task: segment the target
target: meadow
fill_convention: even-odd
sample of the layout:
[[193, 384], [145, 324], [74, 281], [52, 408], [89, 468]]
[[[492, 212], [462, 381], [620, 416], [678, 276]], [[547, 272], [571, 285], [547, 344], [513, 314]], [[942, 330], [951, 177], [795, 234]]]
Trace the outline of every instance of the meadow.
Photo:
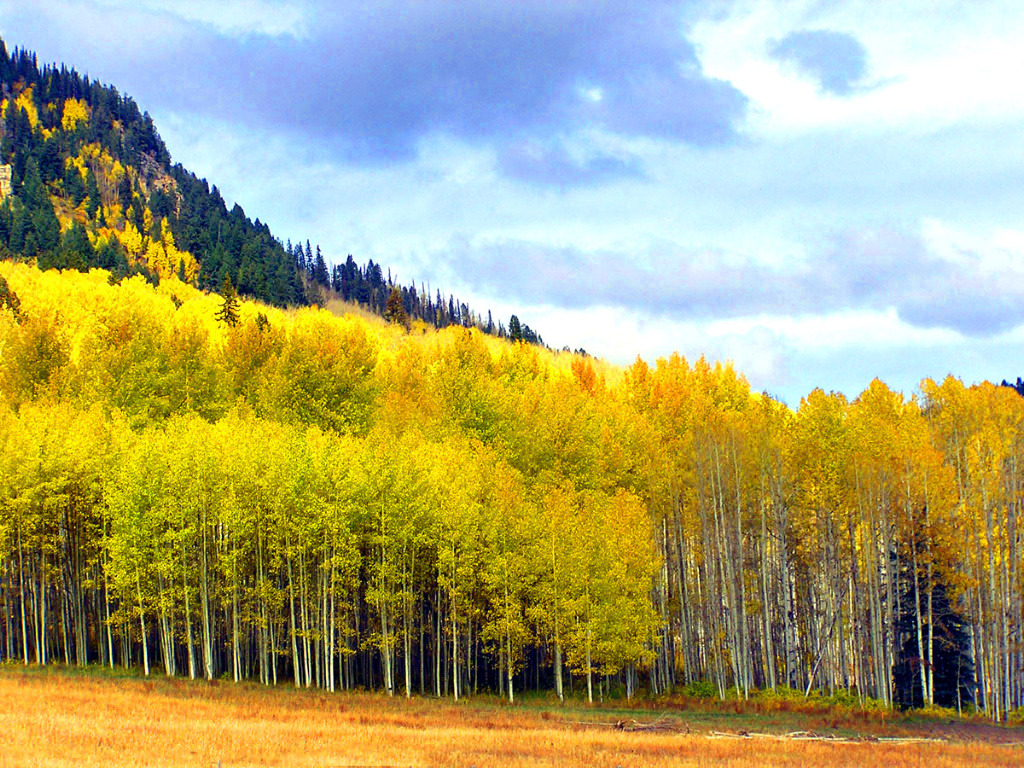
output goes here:
[[[489, 697], [455, 703], [444, 699], [390, 697], [374, 693], [329, 694], [321, 691], [112, 675], [91, 671], [23, 669], [11, 666], [0, 669], [0, 729], [3, 735], [0, 766], [465, 766], [722, 766], [799, 765], [838, 766], [1017, 766], [1024, 762], [1024, 731], [983, 723], [820, 708], [766, 710], [762, 707], [664, 700], [626, 711], [613, 704], [591, 707], [535, 699], [511, 706]], [[784, 735], [801, 730], [846, 740], [793, 739]], [[656, 730], [627, 730], [637, 725], [660, 724]]]

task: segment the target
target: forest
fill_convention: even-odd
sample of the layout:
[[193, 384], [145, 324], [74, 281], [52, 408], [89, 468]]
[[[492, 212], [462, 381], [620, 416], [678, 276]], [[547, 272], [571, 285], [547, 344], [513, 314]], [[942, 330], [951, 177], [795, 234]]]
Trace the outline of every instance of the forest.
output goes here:
[[1012, 387], [925, 380], [910, 397], [874, 380], [855, 400], [815, 389], [794, 409], [752, 388], [731, 366], [674, 356], [621, 369], [586, 356], [488, 336], [475, 328], [334, 314], [316, 307], [289, 309], [207, 293], [173, 274], [161, 279], [0, 262], [0, 657], [25, 664], [109, 665], [190, 677], [453, 697], [546, 690], [561, 698], [654, 697], [677, 690], [740, 700], [759, 688], [817, 692], [876, 707], [940, 706], [1006, 721], [1024, 705], [1024, 563], [1019, 519], [1024, 490], [1024, 401]]
[[333, 267], [318, 246], [280, 241], [260, 219], [251, 220], [237, 202], [229, 210], [219, 190], [180, 165], [174, 163], [151, 118], [129, 97], [62, 65], [39, 65], [35, 54], [16, 48], [10, 56], [0, 39], [0, 164], [10, 167], [11, 193], [0, 195], [0, 258], [35, 259], [42, 268], [75, 269], [105, 268], [119, 277], [140, 274], [155, 283], [172, 276], [206, 290], [216, 290], [227, 277], [241, 294], [278, 306], [322, 305], [336, 297], [383, 316], [392, 288], [398, 289], [406, 315], [440, 328], [455, 325], [477, 328], [489, 334], [543, 345], [541, 336], [513, 316], [508, 325], [476, 311], [449, 293], [446, 301], [439, 290], [399, 284], [371, 259], [360, 267], [351, 256]]

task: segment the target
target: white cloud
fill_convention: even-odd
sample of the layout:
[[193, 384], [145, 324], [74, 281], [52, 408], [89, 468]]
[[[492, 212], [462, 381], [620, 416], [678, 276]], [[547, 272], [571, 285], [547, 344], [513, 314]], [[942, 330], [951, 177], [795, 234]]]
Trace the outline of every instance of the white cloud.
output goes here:
[[[1018, 76], [1024, 67], [1024, 8], [1008, 1], [977, 3], [952, 2], [908, 3], [851, 2], [826, 4], [812, 0], [783, 3], [754, 0], [733, 5], [727, 13], [711, 15], [696, 22], [691, 33], [706, 73], [730, 81], [753, 100], [749, 128], [757, 134], [781, 136], [821, 129], [932, 132], [951, 125], [1019, 120], [1024, 114], [1024, 81]], [[813, 81], [767, 55], [771, 42], [800, 29], [826, 29], [850, 34], [862, 43], [868, 52], [868, 87], [847, 99], [823, 94]]]

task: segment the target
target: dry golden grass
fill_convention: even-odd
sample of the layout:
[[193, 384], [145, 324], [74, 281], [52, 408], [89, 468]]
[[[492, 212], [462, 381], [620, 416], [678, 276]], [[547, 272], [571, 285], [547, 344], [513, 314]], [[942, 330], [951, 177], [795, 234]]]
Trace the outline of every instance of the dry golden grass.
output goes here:
[[0, 671], [0, 766], [356, 766], [648, 766], [850, 766], [881, 765], [887, 767], [1018, 766], [1024, 763], [1024, 748], [984, 742], [892, 744], [881, 743], [842, 744], [722, 739], [670, 733], [633, 733], [578, 723], [560, 716], [526, 709], [361, 695], [268, 690], [248, 685], [214, 684], [26, 672], [10, 669]]

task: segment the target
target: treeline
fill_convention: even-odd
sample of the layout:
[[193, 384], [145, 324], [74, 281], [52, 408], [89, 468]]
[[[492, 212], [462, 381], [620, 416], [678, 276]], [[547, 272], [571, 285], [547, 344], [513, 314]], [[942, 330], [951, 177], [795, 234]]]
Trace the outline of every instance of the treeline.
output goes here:
[[672, 358], [617, 371], [589, 358], [490, 339], [472, 328], [418, 333], [313, 309], [291, 314], [243, 302], [235, 327], [214, 321], [221, 301], [170, 278], [154, 288], [137, 277], [112, 286], [103, 272], [60, 274], [0, 263], [7, 285], [0, 317], [0, 651], [8, 660], [157, 667], [174, 674], [454, 696], [544, 688], [566, 695], [661, 694], [686, 687], [741, 698], [758, 688], [793, 688], [897, 706], [941, 705], [1006, 719], [1024, 703], [1024, 579], [1020, 527], [1024, 402], [1010, 387], [924, 381], [920, 398], [907, 398], [876, 381], [854, 401], [815, 390], [795, 410], [755, 392], [729, 367]]
[[314, 251], [307, 239], [304, 250], [299, 242], [293, 247], [289, 241], [286, 249], [293, 254], [297, 268], [304, 273], [311, 284], [332, 292], [344, 301], [356, 303], [372, 312], [388, 319], [393, 319], [394, 306], [389, 307], [389, 300], [400, 303], [402, 316], [408, 320], [419, 320], [437, 329], [455, 325], [467, 328], [475, 328], [489, 335], [544, 346], [543, 338], [515, 315], [511, 316], [507, 328], [501, 320], [494, 321], [491, 311], [487, 311], [486, 318], [450, 294], [446, 303], [439, 289], [434, 296], [421, 285], [418, 290], [414, 284], [404, 286], [393, 280], [389, 269], [385, 279], [383, 267], [370, 260], [361, 268], [350, 253], [344, 263], [329, 268], [319, 246]]

